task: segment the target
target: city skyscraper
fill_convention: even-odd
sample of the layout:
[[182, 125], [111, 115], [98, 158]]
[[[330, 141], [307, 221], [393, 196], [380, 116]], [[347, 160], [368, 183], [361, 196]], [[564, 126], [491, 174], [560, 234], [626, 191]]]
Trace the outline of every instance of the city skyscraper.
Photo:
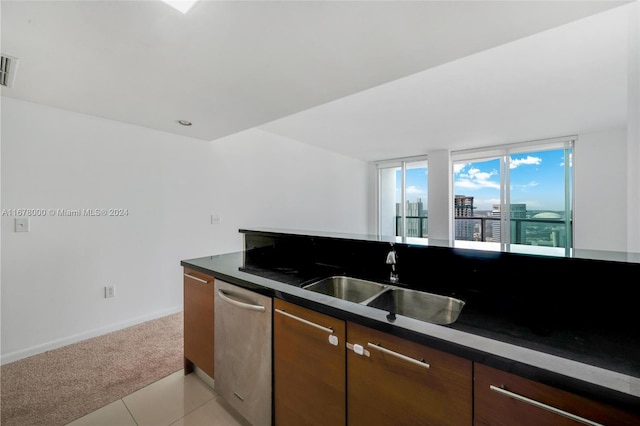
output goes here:
[[[406, 235], [409, 237], [418, 237], [423, 238], [428, 236], [428, 232], [426, 222], [427, 212], [424, 208], [423, 202], [421, 198], [417, 198], [415, 202], [407, 200], [405, 206], [406, 227], [407, 229]], [[401, 218], [400, 203], [396, 203], [396, 217]]]
[[[510, 219], [527, 219], [527, 211], [526, 204], [522, 203], [516, 204], [510, 204]], [[492, 231], [493, 241], [500, 242], [501, 240], [501, 224], [499, 220], [495, 220], [491, 225]], [[493, 204], [492, 209], [491, 216], [499, 219], [501, 216], [501, 206], [498, 204]], [[516, 230], [512, 229], [512, 234]]]
[[[474, 241], [474, 237], [475, 225], [473, 220], [472, 220], [474, 208], [473, 202], [475, 197], [462, 195], [455, 195], [454, 201], [455, 225], [455, 239], [459, 240]], [[470, 219], [461, 220], [457, 218], [468, 218]]]

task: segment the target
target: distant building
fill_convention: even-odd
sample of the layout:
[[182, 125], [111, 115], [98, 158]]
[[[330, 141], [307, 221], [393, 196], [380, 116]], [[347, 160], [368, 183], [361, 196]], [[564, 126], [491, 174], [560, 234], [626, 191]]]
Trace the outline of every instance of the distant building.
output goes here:
[[[501, 242], [501, 225], [500, 220], [492, 220], [490, 226], [492, 234], [492, 241], [497, 242]], [[501, 218], [501, 206], [498, 204], [494, 204], [491, 211], [490, 216], [499, 219]]]
[[[409, 237], [428, 237], [427, 222], [427, 212], [425, 209], [421, 198], [417, 198], [415, 202], [406, 201], [405, 209], [406, 225], [406, 235]], [[396, 203], [396, 217], [401, 217], [401, 213], [400, 209], [401, 205], [400, 203]]]
[[[417, 217], [426, 217], [428, 212], [424, 209], [424, 205], [421, 198], [417, 198], [415, 202], [406, 201], [405, 210], [405, 214], [408, 218], [410, 216]], [[396, 215], [400, 217], [400, 203], [396, 203]]]
[[526, 204], [510, 204], [510, 218], [515, 219], [525, 219], [527, 216], [527, 211]]
[[474, 208], [473, 203], [474, 197], [472, 197], [461, 195], [455, 195], [454, 201], [455, 225], [455, 239], [459, 240], [472, 241], [477, 240], [474, 238], [475, 230], [475, 221], [472, 220]]
[[540, 212], [531, 217], [534, 219], [545, 219], [558, 220], [558, 224], [551, 223], [541, 224], [531, 228], [527, 243], [531, 245], [559, 247], [564, 247], [566, 244], [566, 228], [563, 222], [560, 221], [565, 217], [557, 212]]
[[474, 197], [472, 197], [461, 195], [455, 195], [454, 202], [454, 207], [455, 217], [473, 217], [473, 209], [474, 211], [473, 203]]
[[561, 214], [553, 212], [542, 212], [534, 215], [532, 218], [543, 219], [562, 219], [563, 217]]
[[[527, 215], [527, 211], [526, 204], [522, 203], [517, 204], [510, 204], [510, 219], [526, 219]], [[500, 221], [493, 221], [491, 227], [492, 229], [493, 241], [501, 242], [501, 230]], [[493, 204], [492, 208], [491, 217], [501, 218], [501, 204]], [[516, 230], [512, 227], [512, 233]]]

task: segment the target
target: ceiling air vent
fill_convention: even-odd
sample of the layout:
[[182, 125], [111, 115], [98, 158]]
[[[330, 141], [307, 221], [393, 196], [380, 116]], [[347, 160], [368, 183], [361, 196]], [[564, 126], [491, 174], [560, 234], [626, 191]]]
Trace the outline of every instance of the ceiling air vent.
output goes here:
[[7, 55], [0, 55], [0, 86], [8, 87], [12, 87], [15, 78], [15, 74], [18, 62], [18, 59]]

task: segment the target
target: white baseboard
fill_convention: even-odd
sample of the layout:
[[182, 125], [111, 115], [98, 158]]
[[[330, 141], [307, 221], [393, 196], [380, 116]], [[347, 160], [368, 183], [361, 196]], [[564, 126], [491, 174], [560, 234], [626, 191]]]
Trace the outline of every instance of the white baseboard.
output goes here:
[[135, 325], [179, 312], [183, 310], [183, 306], [179, 306], [128, 320], [113, 324], [107, 326], [71, 336], [55, 340], [0, 356], [0, 365], [4, 365], [13, 362], [35, 355], [71, 344], [119, 330]]
[[214, 379], [198, 367], [194, 365], [194, 373], [206, 384], [212, 389], [215, 389], [214, 383]]

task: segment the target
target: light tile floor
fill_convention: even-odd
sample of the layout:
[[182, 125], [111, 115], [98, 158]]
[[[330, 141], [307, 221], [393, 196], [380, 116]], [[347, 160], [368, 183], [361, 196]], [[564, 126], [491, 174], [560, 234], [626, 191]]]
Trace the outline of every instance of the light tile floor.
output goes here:
[[249, 426], [246, 422], [226, 404], [222, 398], [198, 376], [193, 373], [187, 375], [181, 370], [70, 423], [66, 426]]

